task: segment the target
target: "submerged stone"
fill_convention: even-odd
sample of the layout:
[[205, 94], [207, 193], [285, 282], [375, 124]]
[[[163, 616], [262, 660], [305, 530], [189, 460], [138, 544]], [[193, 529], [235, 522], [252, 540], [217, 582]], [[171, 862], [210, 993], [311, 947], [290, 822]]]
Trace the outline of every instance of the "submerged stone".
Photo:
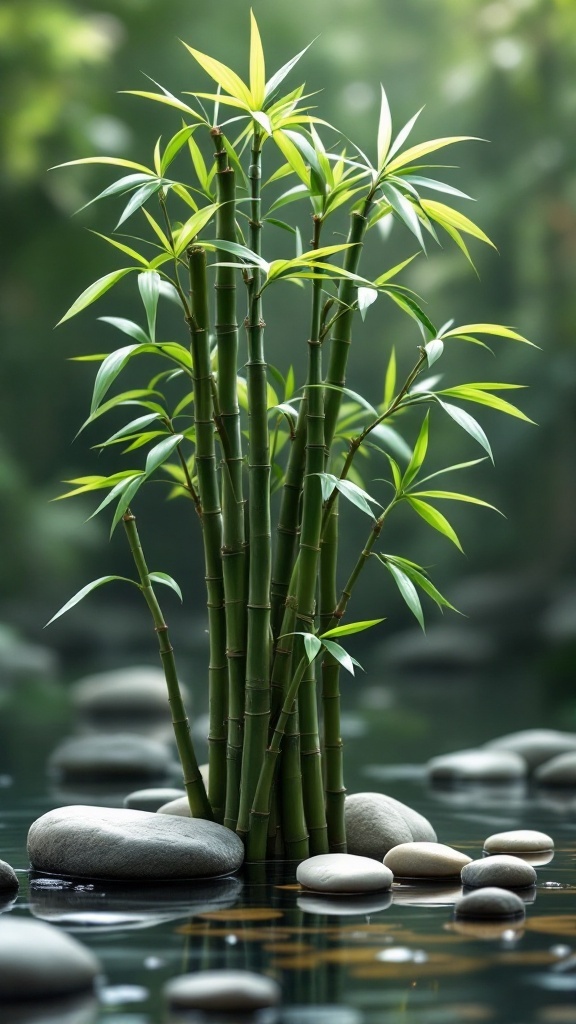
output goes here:
[[471, 858], [457, 850], [444, 844], [428, 842], [410, 842], [397, 845], [387, 853], [383, 863], [391, 869], [395, 877], [422, 878], [427, 878], [431, 879], [457, 877], [464, 866], [470, 862]]
[[93, 735], [71, 738], [60, 744], [52, 754], [48, 763], [49, 770], [58, 777], [68, 780], [93, 780], [141, 778], [164, 778], [176, 771], [176, 764], [170, 751], [164, 744], [138, 735], [118, 733], [111, 735]]
[[428, 762], [427, 769], [429, 778], [434, 781], [453, 781], [457, 782], [474, 781], [506, 781], [524, 778], [527, 773], [526, 761], [519, 755], [512, 752], [481, 749], [468, 749], [434, 757]]
[[245, 1013], [277, 1005], [281, 998], [281, 989], [277, 982], [266, 976], [243, 970], [208, 970], [179, 976], [168, 982], [164, 988], [164, 993], [169, 1004], [175, 1007], [211, 1011], [237, 1011]]
[[560, 754], [552, 758], [539, 766], [534, 773], [534, 777], [537, 782], [544, 785], [557, 786], [576, 786], [576, 750]]
[[518, 853], [547, 852], [554, 849], [554, 840], [548, 835], [542, 832], [528, 829], [519, 829], [493, 834], [484, 841], [484, 851], [491, 853], [504, 853], [511, 854]]
[[40, 999], [83, 991], [91, 988], [101, 970], [99, 962], [94, 954], [69, 935], [50, 925], [10, 915], [0, 918], [0, 1001]]
[[125, 808], [155, 812], [161, 807], [169, 801], [173, 801], [186, 796], [184, 790], [168, 787], [155, 787], [153, 788], [140, 789], [129, 794], [124, 798], [123, 804]]
[[455, 913], [456, 917], [476, 919], [511, 917], [517, 918], [525, 916], [525, 904], [519, 895], [507, 889], [492, 886], [481, 888], [462, 897], [455, 907]]
[[524, 888], [536, 885], [537, 876], [534, 867], [520, 858], [504, 854], [496, 854], [487, 858], [472, 861], [463, 867], [461, 874], [461, 879], [464, 886], [474, 887], [495, 886], [505, 888]]
[[325, 854], [312, 857], [299, 864], [296, 873], [297, 881], [307, 889], [317, 892], [338, 894], [349, 893], [353, 894], [375, 892], [389, 889], [393, 880], [392, 872], [386, 867], [372, 858], [347, 854]]
[[436, 842], [436, 833], [427, 819], [408, 806], [393, 798], [380, 793], [367, 792], [349, 795], [345, 802], [345, 813], [347, 848], [349, 853], [361, 856], [370, 857], [382, 862], [384, 855], [393, 847], [401, 843], [416, 841]]
[[15, 870], [6, 862], [0, 859], [0, 890], [1, 892], [18, 890], [19, 886], [19, 882]]
[[532, 771], [544, 762], [558, 755], [572, 751], [576, 752], [576, 734], [549, 729], [524, 730], [499, 737], [486, 744], [484, 749], [509, 751], [518, 754], [524, 758], [528, 765], [529, 771]]
[[105, 808], [79, 805], [52, 810], [35, 821], [30, 829], [28, 837], [28, 853], [34, 869], [54, 874], [111, 879], [183, 879], [197, 877], [212, 877], [230, 874], [239, 868], [244, 858], [244, 845], [235, 833], [221, 825], [201, 819], [189, 819], [129, 809]]

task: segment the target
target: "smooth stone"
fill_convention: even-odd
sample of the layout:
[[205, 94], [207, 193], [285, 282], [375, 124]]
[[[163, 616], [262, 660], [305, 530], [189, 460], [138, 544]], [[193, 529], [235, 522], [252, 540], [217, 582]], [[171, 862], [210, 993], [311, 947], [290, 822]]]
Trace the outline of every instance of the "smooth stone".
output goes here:
[[393, 847], [401, 843], [417, 841], [436, 842], [436, 833], [427, 819], [411, 808], [397, 800], [381, 793], [366, 792], [349, 795], [345, 801], [345, 814], [347, 849], [350, 854], [369, 857], [381, 862], [385, 854]]
[[388, 868], [369, 857], [358, 856], [347, 854], [323, 854], [309, 858], [298, 865], [295, 878], [304, 887], [315, 892], [340, 894], [345, 893], [353, 894], [375, 892], [389, 889], [393, 881], [393, 874]]
[[508, 751], [520, 754], [526, 761], [531, 772], [541, 764], [559, 755], [572, 751], [576, 752], [576, 734], [549, 729], [530, 729], [508, 734], [497, 738], [484, 745], [486, 749]]
[[250, 1012], [277, 1005], [281, 998], [281, 989], [277, 982], [266, 976], [243, 970], [228, 970], [224, 969], [203, 971], [182, 975], [171, 980], [164, 987], [164, 994], [169, 1004], [173, 1007], [205, 1010]]
[[351, 895], [311, 894], [302, 895], [297, 898], [297, 908], [305, 913], [317, 915], [344, 917], [360, 916], [364, 918], [371, 916], [389, 908], [392, 904], [392, 895], [391, 890], [379, 893]]
[[243, 843], [235, 833], [221, 825], [201, 819], [189, 819], [123, 808], [104, 808], [79, 805], [59, 808], [46, 813], [32, 824], [28, 836], [28, 853], [34, 869], [52, 874], [114, 879], [167, 879], [220, 876], [234, 873], [245, 859]]
[[496, 653], [495, 643], [489, 631], [485, 631], [464, 624], [454, 625], [441, 625], [430, 627], [425, 635], [417, 628], [404, 630], [385, 644], [376, 648], [374, 652], [379, 661], [398, 669], [410, 672], [419, 671], [442, 672], [453, 673], [459, 671], [469, 671], [484, 666], [493, 659]]
[[389, 850], [384, 859], [384, 864], [390, 868], [395, 877], [424, 878], [444, 878], [457, 877], [465, 865], [471, 862], [471, 858], [464, 854], [444, 844], [429, 842], [412, 842], [400, 844]]
[[155, 812], [169, 801], [174, 801], [182, 798], [187, 799], [184, 790], [180, 789], [165, 787], [156, 787], [154, 788], [140, 789], [129, 794], [124, 798], [123, 805], [126, 808], [146, 811]]
[[472, 861], [463, 867], [461, 873], [461, 879], [464, 886], [477, 887], [494, 886], [504, 888], [524, 888], [536, 885], [537, 876], [534, 867], [520, 858], [504, 854], [496, 854], [486, 858]]
[[[152, 666], [136, 666], [116, 670], [101, 672], [85, 677], [74, 684], [71, 689], [72, 700], [78, 711], [91, 717], [138, 716], [170, 716], [166, 682], [162, 669]], [[183, 695], [185, 702], [188, 696], [184, 690]]]
[[541, 764], [535, 771], [534, 775], [535, 781], [544, 785], [557, 786], [576, 786], [576, 749], [575, 751], [560, 754]]
[[30, 643], [22, 638], [16, 630], [4, 623], [0, 623], [0, 689], [6, 689], [17, 684], [25, 684], [31, 680], [54, 680], [57, 676], [59, 667], [57, 654], [47, 647]]
[[157, 809], [157, 813], [186, 817], [191, 817], [190, 805], [187, 796], [184, 795], [164, 803]]
[[0, 918], [0, 1000], [39, 999], [83, 991], [92, 987], [95, 979], [101, 972], [100, 963], [94, 954], [75, 939], [51, 925], [15, 916], [11, 914]]
[[434, 757], [427, 764], [428, 777], [434, 781], [508, 781], [523, 778], [527, 773], [526, 762], [520, 755], [506, 751], [491, 751], [483, 749], [467, 749]]
[[554, 842], [552, 838], [543, 832], [525, 829], [501, 832], [491, 835], [484, 841], [484, 851], [491, 853], [515, 853], [548, 852], [554, 849]]
[[451, 931], [474, 940], [489, 941], [513, 937], [514, 942], [524, 935], [524, 928], [525, 916], [513, 918], [494, 919], [468, 918], [463, 916], [454, 918], [452, 922], [446, 927]]
[[59, 778], [69, 780], [90, 779], [94, 780], [132, 778], [162, 778], [173, 773], [177, 769], [171, 753], [165, 745], [138, 735], [117, 733], [112, 735], [93, 735], [65, 740], [51, 755], [48, 764], [49, 770]]
[[15, 870], [6, 862], [0, 859], [0, 891], [13, 890], [17, 890], [19, 887], [19, 882]]
[[487, 886], [464, 896], [455, 906], [455, 917], [481, 918], [520, 917], [525, 915], [525, 905], [522, 899], [515, 893], [503, 888], [492, 886]]

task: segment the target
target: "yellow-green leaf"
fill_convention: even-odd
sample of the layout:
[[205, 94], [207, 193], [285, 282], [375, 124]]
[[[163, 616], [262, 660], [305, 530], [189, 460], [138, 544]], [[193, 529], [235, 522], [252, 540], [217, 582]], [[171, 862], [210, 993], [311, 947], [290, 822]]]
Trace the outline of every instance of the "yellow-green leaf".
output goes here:
[[188, 105], [183, 101], [169, 93], [164, 94], [138, 90], [122, 90], [123, 93], [148, 99], [165, 104], [181, 111], [193, 117], [200, 122], [204, 122], [204, 118], [202, 117]]
[[102, 295], [111, 288], [123, 277], [128, 273], [137, 269], [135, 266], [114, 271], [102, 277], [87, 287], [81, 294], [61, 319], [56, 326], [58, 326], [67, 320], [71, 318], [95, 301]]
[[250, 90], [252, 98], [252, 104], [255, 109], [260, 110], [264, 102], [266, 82], [265, 75], [265, 65], [264, 54], [258, 26], [253, 11], [250, 11], [251, 25], [250, 56]]
[[184, 43], [187, 49], [208, 75], [228, 93], [233, 97], [241, 101], [249, 110], [253, 105], [250, 91], [235, 72], [219, 61], [195, 49]]
[[78, 159], [54, 166], [50, 169], [59, 169], [59, 168], [85, 164], [103, 164], [126, 167], [152, 175], [154, 175], [153, 171], [144, 165], [128, 160], [121, 158], [100, 156], [102, 157], [91, 157]]
[[479, 323], [477, 324], [467, 324], [452, 329], [444, 334], [444, 337], [459, 337], [463, 335], [476, 334], [484, 334], [493, 335], [525, 343], [533, 347], [537, 347], [526, 338], [510, 328], [501, 325], [488, 323]]
[[135, 250], [119, 241], [94, 230], [90, 229], [92, 233], [105, 240], [111, 245], [140, 262], [143, 266], [148, 267], [149, 262]]
[[494, 244], [484, 232], [472, 221], [461, 213], [442, 203], [431, 200], [421, 200], [421, 206], [428, 215], [442, 225], [444, 222], [460, 231], [471, 235], [491, 246], [495, 248]]
[[464, 136], [458, 136], [456, 137], [447, 137], [431, 140], [417, 145], [406, 150], [393, 160], [386, 168], [386, 174], [391, 173], [399, 168], [411, 163], [432, 152], [449, 145], [464, 141], [474, 140], [476, 137]]

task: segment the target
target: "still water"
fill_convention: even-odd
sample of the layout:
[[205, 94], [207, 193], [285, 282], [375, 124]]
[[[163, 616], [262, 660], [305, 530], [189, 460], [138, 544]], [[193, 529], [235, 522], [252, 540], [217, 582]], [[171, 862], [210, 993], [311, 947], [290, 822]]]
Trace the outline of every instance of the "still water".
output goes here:
[[[154, 1024], [185, 1018], [170, 1018], [162, 997], [163, 983], [179, 973], [208, 968], [247, 968], [272, 975], [283, 987], [283, 1005], [277, 1019], [282, 1024], [445, 1024], [486, 1021], [495, 1024], [576, 1024], [576, 791], [538, 791], [523, 784], [433, 789], [428, 786], [421, 762], [435, 752], [484, 740], [510, 729], [541, 725], [525, 700], [523, 717], [509, 708], [510, 686], [497, 715], [480, 715], [487, 688], [476, 680], [431, 686], [418, 679], [399, 702], [381, 691], [366, 694], [345, 716], [350, 762], [348, 783], [350, 791], [377, 790], [407, 803], [431, 819], [440, 840], [478, 858], [485, 838], [495, 832], [524, 827], [545, 831], [556, 840], [554, 859], [538, 867], [537, 893], [528, 893], [524, 924], [462, 925], [453, 920], [453, 905], [462, 890], [455, 884], [396, 885], [392, 895], [327, 901], [299, 892], [293, 863], [246, 867], [238, 877], [205, 884], [137, 887], [48, 879], [28, 874], [25, 844], [29, 824], [46, 810], [65, 802], [90, 802], [90, 793], [67, 800], [52, 788], [41, 767], [45, 752], [70, 725], [45, 729], [44, 746], [33, 715], [24, 728], [16, 711], [2, 726], [4, 744], [0, 767], [0, 856], [19, 870], [20, 894], [3, 912], [40, 918], [70, 932], [97, 952], [106, 975], [97, 1000], [87, 998], [67, 1004], [23, 1008], [21, 1013], [0, 1014], [1, 1024]], [[438, 723], [451, 717], [440, 746], [435, 731], [433, 706]], [[114, 793], [108, 802], [121, 804], [121, 794]], [[402, 762], [401, 749], [411, 755]]]

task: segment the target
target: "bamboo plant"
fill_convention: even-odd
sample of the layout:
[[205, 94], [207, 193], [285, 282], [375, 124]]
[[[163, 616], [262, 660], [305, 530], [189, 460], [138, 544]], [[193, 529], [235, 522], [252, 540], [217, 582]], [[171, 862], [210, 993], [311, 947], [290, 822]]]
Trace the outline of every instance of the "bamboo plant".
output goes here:
[[[117, 317], [100, 318], [130, 340], [99, 359], [87, 427], [111, 411], [125, 413], [128, 421], [97, 446], [119, 446], [134, 459], [147, 449], [145, 462], [109, 475], [78, 477], [63, 497], [105, 491], [94, 515], [113, 508], [112, 530], [123, 524], [138, 577], [126, 581], [141, 589], [151, 612], [165, 671], [191, 812], [223, 823], [243, 837], [249, 860], [345, 851], [343, 746], [340, 734], [340, 673], [358, 667], [341, 640], [383, 620], [348, 621], [348, 609], [366, 565], [375, 559], [423, 627], [422, 592], [441, 608], [453, 608], [420, 564], [385, 549], [388, 518], [407, 512], [460, 547], [458, 536], [437, 503], [456, 501], [492, 508], [483, 500], [457, 490], [437, 489], [437, 477], [462, 471], [493, 455], [484, 429], [464, 406], [480, 405], [527, 420], [501, 393], [519, 386], [500, 382], [445, 383], [444, 376], [427, 372], [460, 341], [486, 346], [486, 336], [531, 344], [513, 329], [492, 323], [434, 326], [417, 295], [398, 280], [410, 258], [369, 277], [363, 274], [365, 236], [372, 232], [386, 246], [378, 226], [385, 217], [410, 232], [421, 252], [447, 235], [471, 263], [468, 238], [492, 245], [482, 230], [450, 202], [468, 199], [462, 191], [430, 174], [424, 158], [470, 137], [445, 137], [406, 146], [418, 114], [395, 135], [383, 87], [373, 160], [319, 116], [303, 86], [285, 85], [306, 49], [267, 79], [259, 29], [252, 14], [248, 82], [212, 56], [186, 46], [196, 65], [215, 85], [179, 98], [164, 88], [131, 94], [165, 106], [175, 123], [167, 143], [156, 142], [151, 167], [118, 157], [88, 157], [65, 164], [107, 164], [122, 174], [90, 202], [111, 198], [123, 203], [114, 233], [99, 237], [124, 256], [124, 263], [88, 286], [59, 322], [68, 321], [130, 276], [138, 285], [145, 325]], [[209, 639], [209, 785], [204, 791], [178, 686], [176, 663], [156, 591], [161, 584], [181, 595], [180, 586], [166, 573], [148, 571], [134, 516], [142, 487], [154, 477], [190, 503], [190, 531], [203, 542]], [[347, 363], [362, 321], [369, 316], [379, 329], [390, 301], [412, 320], [416, 337], [410, 366], [390, 346], [381, 402], [372, 403], [347, 386]], [[273, 295], [288, 286], [307, 311], [308, 335], [293, 341], [308, 353], [305, 380], [297, 383], [293, 368], [269, 365], [267, 335], [275, 331]], [[480, 457], [429, 473], [424, 470], [431, 422], [445, 415], [483, 450]], [[355, 561], [345, 580], [340, 577], [338, 517], [341, 502], [351, 503], [358, 520]], [[180, 340], [166, 340], [158, 313], [166, 301], [177, 303], [184, 323]], [[310, 210], [312, 242], [305, 250], [297, 226], [278, 219], [280, 209], [302, 210]], [[146, 387], [130, 386], [130, 369], [144, 359], [158, 363]], [[84, 587], [57, 614], [64, 613], [97, 587], [122, 577], [105, 576]], [[273, 253], [281, 228], [296, 254]], [[334, 243], [334, 226], [348, 222], [346, 241]]]

